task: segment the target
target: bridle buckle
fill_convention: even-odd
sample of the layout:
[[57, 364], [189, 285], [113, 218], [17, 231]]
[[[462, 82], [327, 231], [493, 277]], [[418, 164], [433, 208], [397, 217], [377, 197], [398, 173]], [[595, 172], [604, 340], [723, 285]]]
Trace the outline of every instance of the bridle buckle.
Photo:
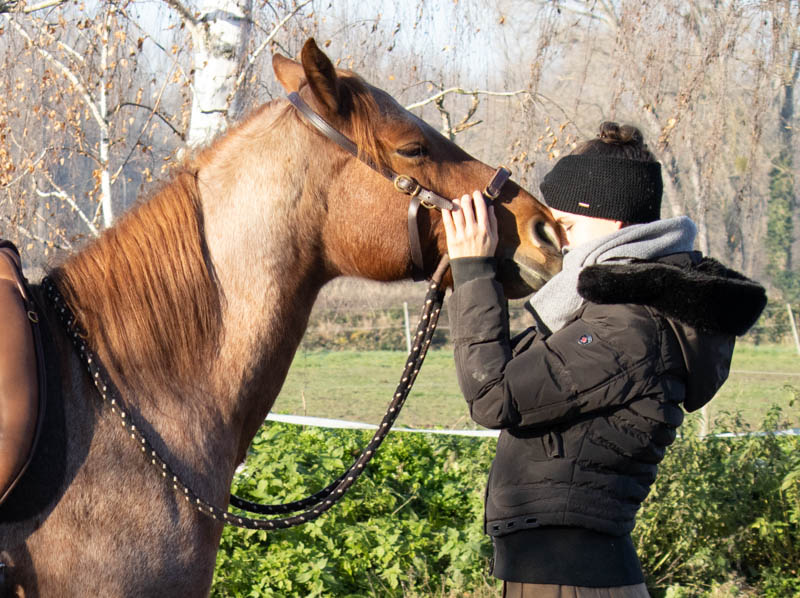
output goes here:
[[431, 209], [438, 209], [438, 207], [434, 204], [424, 199], [420, 199], [420, 205], [430, 210]]
[[493, 201], [497, 200], [500, 194], [500, 192], [499, 191], [495, 193], [492, 192], [489, 187], [486, 187], [483, 191], [483, 195], [489, 199]]
[[[409, 195], [413, 197], [419, 194], [421, 190], [421, 185], [411, 176], [403, 174], [400, 174], [394, 179], [393, 184], [395, 189], [402, 193]], [[424, 201], [420, 203], [424, 205]]]
[[483, 191], [484, 196], [493, 202], [498, 199], [505, 183], [511, 175], [511, 171], [507, 168], [501, 165], [496, 171], [494, 175]]

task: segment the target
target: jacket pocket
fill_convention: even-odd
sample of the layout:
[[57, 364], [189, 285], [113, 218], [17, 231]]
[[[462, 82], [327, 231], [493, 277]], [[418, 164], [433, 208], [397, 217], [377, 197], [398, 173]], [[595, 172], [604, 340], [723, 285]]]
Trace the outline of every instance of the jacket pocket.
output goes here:
[[563, 438], [560, 432], [551, 430], [544, 439], [544, 443], [547, 456], [550, 458], [564, 458], [564, 443]]

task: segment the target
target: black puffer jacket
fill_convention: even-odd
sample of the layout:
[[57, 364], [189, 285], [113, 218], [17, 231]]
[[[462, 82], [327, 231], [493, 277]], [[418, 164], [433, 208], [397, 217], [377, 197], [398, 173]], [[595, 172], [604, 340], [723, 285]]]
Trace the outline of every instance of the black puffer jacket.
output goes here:
[[502, 429], [488, 484], [486, 502], [486, 529], [493, 537], [541, 526], [576, 526], [614, 535], [628, 534], [633, 527], [635, 515], [655, 479], [657, 468], [683, 419], [683, 409], [694, 411], [711, 399], [727, 377], [736, 334], [742, 334], [755, 322], [766, 302], [764, 288], [715, 262], [696, 253], [673, 255], [654, 262], [588, 267], [580, 274], [579, 291], [588, 301], [566, 326], [545, 339], [532, 328], [510, 341], [504, 295], [494, 276], [494, 261], [488, 258], [454, 259], [455, 290], [448, 303], [459, 383], [474, 420], [485, 427]]

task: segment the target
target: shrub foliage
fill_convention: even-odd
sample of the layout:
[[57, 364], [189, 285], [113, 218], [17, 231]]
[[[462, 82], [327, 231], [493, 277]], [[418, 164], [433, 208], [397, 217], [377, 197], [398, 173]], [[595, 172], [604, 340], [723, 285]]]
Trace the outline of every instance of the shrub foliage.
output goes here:
[[[321, 518], [294, 529], [271, 533], [226, 528], [222, 538], [212, 596], [218, 597], [327, 596], [434, 596], [495, 595], [496, 584], [488, 577], [491, 544], [482, 531], [483, 488], [495, 446], [495, 440], [444, 436], [392, 433], [351, 493]], [[693, 596], [753, 596], [780, 597], [800, 595], [800, 438], [770, 434], [699, 438], [690, 423], [669, 452], [652, 492], [641, 511], [634, 535], [652, 596], [673, 598]], [[236, 478], [234, 490], [239, 495], [262, 502], [290, 502], [318, 490], [348, 467], [370, 435], [360, 431], [307, 429], [270, 422], [256, 436], [246, 466]]]

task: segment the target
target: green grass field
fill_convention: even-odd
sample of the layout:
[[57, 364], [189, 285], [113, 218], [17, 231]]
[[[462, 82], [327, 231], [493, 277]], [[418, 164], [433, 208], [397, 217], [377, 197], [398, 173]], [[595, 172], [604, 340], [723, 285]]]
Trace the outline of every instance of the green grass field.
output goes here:
[[[379, 422], [397, 384], [405, 359], [405, 352], [396, 351], [298, 351], [283, 389], [274, 407], [273, 412], [352, 420], [371, 423]], [[777, 404], [783, 411], [782, 427], [800, 427], [800, 402], [792, 401], [800, 392], [800, 357], [792, 346], [739, 345], [736, 350], [729, 379], [708, 407], [712, 430], [719, 426], [725, 412], [740, 412], [743, 425], [757, 431], [770, 407]], [[442, 349], [430, 351], [413, 390], [398, 421], [398, 425], [422, 428], [474, 429], [457, 384], [451, 350]]]

